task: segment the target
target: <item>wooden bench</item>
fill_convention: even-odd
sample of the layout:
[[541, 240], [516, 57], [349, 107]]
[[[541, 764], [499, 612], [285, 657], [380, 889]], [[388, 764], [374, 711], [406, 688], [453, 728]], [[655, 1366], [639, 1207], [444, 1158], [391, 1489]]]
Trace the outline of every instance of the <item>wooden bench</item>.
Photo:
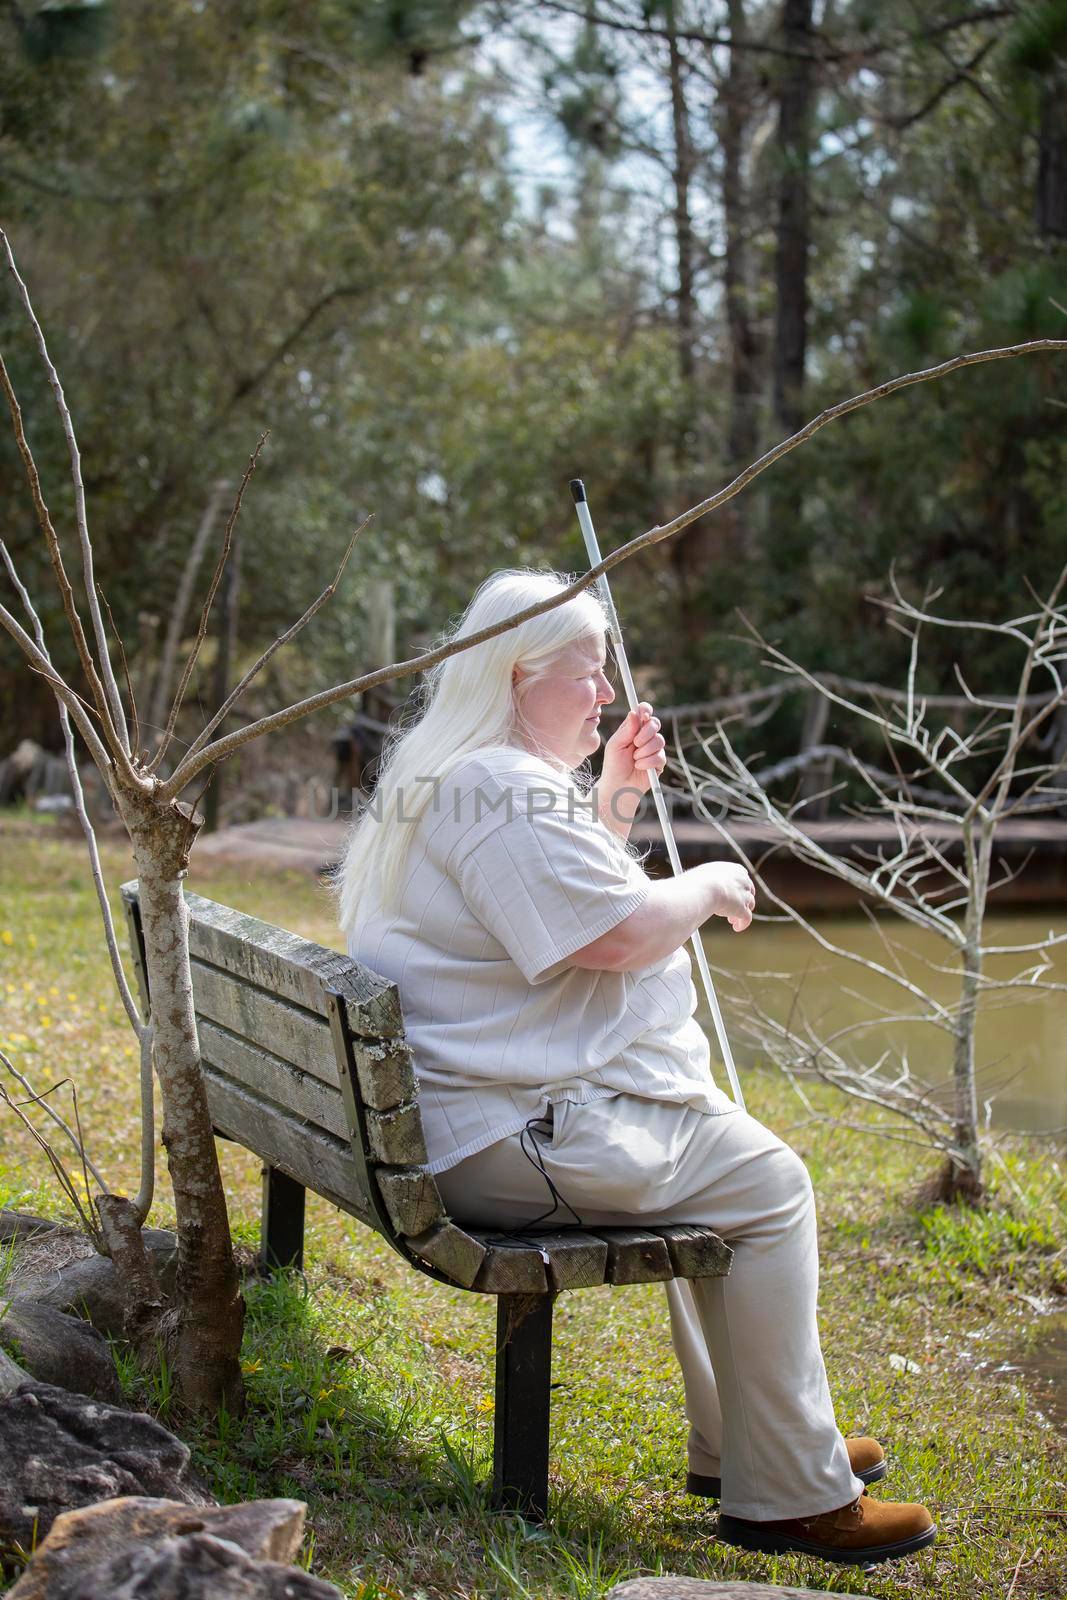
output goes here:
[[[299, 1267], [302, 1263], [305, 1190], [312, 1190], [381, 1234], [412, 1267], [445, 1284], [498, 1297], [493, 1491], [499, 1502], [541, 1520], [547, 1513], [551, 1340], [554, 1297], [564, 1290], [725, 1275], [732, 1252], [712, 1230], [696, 1226], [544, 1230], [514, 1238], [458, 1225], [447, 1216], [434, 1178], [428, 1173], [415, 1070], [395, 987], [348, 957], [195, 894], [188, 894], [194, 1001], [211, 1114], [216, 1133], [254, 1152], [264, 1162], [261, 1254], [267, 1268]], [[136, 881], [122, 887], [144, 1003], [147, 991]]]

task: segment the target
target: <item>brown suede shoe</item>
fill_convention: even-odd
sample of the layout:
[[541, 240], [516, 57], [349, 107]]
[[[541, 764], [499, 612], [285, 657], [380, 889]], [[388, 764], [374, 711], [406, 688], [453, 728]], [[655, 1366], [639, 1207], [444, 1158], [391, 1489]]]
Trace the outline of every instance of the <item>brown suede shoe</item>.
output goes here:
[[865, 1493], [849, 1505], [814, 1517], [775, 1521], [753, 1521], [720, 1514], [717, 1535], [721, 1541], [750, 1550], [775, 1554], [799, 1552], [842, 1564], [872, 1564], [902, 1557], [933, 1544], [937, 1530], [927, 1509], [923, 1505], [877, 1501]]
[[[885, 1476], [887, 1469], [886, 1457], [880, 1444], [873, 1438], [858, 1436], [845, 1439], [853, 1474], [866, 1484], [878, 1481]], [[688, 1472], [686, 1482], [686, 1492], [691, 1495], [714, 1499], [721, 1499], [721, 1478]]]

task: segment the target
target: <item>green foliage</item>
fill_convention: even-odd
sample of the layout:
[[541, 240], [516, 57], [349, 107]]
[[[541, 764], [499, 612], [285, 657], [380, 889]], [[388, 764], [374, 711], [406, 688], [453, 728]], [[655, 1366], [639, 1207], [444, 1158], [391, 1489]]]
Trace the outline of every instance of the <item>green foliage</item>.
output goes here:
[[[476, 1], [241, 0], [176, 10], [133, 0], [101, 11], [111, 22], [86, 54], [31, 54], [10, 8], [0, 19], [0, 210], [47, 330], [78, 428], [98, 570], [143, 699], [191, 536], [217, 478], [234, 482], [263, 428], [273, 430], [246, 501], [237, 664], [245, 668], [328, 582], [356, 520], [373, 510], [340, 595], [271, 667], [247, 705], [251, 713], [354, 674], [368, 662], [367, 577], [395, 578], [401, 652], [437, 630], [495, 564], [584, 565], [565, 483], [584, 474], [605, 549], [673, 514], [727, 481], [733, 405], [723, 282], [722, 93], [727, 57], [683, 36], [726, 25], [697, 0], [626, 0], [612, 10], [620, 28]], [[613, 581], [634, 659], [659, 670], [667, 699], [697, 699], [760, 679], [760, 661], [736, 640], [738, 606], [809, 666], [899, 680], [903, 646], [876, 606], [891, 564], [911, 587], [944, 586], [946, 607], [981, 618], [1027, 604], [1027, 585], [1047, 587], [1062, 557], [1063, 360], [1051, 356], [969, 371], [855, 414], [773, 469], [737, 503], [739, 538], [722, 515], [698, 530], [696, 575], [683, 576], [679, 538], [618, 571]], [[920, 16], [912, 5], [849, 0], [820, 21], [809, 200], [812, 233], [806, 410], [811, 414], [898, 371], [917, 370], [964, 349], [1064, 333], [1064, 248], [1036, 228], [1034, 194], [1046, 108], [1067, 25], [1063, 0], [1028, 4], [1015, 15]], [[776, 441], [767, 418], [775, 308], [777, 65], [764, 53], [748, 58], [743, 211], [760, 449]], [[10, 295], [0, 298], [0, 337], [57, 523], [69, 545], [73, 519], [64, 440], [27, 330]], [[62, 669], [77, 670], [9, 433], [0, 429], [0, 517]], [[692, 157], [687, 183], [695, 265], [694, 328], [683, 329], [675, 232], [679, 175], [666, 47], [647, 36], [674, 24]], [[55, 743], [52, 698], [0, 643], [0, 752], [25, 733]], [[553, 161], [532, 198], [529, 154], [511, 143], [520, 104], [537, 109]], [[751, 1], [744, 17], [755, 41], [773, 44], [781, 8]], [[179, 733], [191, 738], [210, 695], [208, 648]], [[980, 663], [978, 687], [999, 687], [1007, 664], [993, 653]], [[930, 690], [951, 685], [953, 659], [930, 657]], [[784, 754], [794, 728], [772, 730]]]
[[1021, 6], [1007, 40], [1006, 59], [1016, 69], [1044, 74], [1053, 68], [1057, 62], [1067, 58], [1067, 3], [1063, 0], [1034, 0]]
[[1054, 1229], [1040, 1218], [1018, 1218], [1007, 1209], [977, 1210], [967, 1207], [942, 1207], [921, 1217], [925, 1248], [929, 1254], [956, 1271], [989, 1278], [1003, 1274], [1010, 1276], [1013, 1264], [1028, 1254], [1054, 1252], [1059, 1244]]

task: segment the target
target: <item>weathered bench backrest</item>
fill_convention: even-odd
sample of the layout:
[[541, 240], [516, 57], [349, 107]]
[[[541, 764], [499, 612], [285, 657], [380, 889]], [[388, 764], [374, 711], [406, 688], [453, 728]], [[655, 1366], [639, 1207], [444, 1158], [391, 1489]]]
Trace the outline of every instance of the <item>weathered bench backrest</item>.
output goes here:
[[[422, 1168], [427, 1159], [413, 1063], [395, 987], [347, 957], [192, 893], [188, 894], [194, 1003], [210, 1111], [216, 1131], [256, 1151], [263, 1159], [383, 1234], [395, 1247], [459, 1282], [472, 1283], [486, 1251], [447, 1221], [436, 1183]], [[144, 990], [145, 982], [136, 882], [122, 886]]]

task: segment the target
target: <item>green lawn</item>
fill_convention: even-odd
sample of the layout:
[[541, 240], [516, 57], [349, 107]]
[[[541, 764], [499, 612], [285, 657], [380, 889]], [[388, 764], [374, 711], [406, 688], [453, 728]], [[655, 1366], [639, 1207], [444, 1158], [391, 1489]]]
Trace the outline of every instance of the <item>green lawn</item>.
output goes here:
[[[734, 1555], [714, 1541], [715, 1512], [681, 1495], [685, 1428], [663, 1297], [655, 1286], [564, 1295], [556, 1314], [552, 1525], [542, 1530], [488, 1510], [483, 1487], [491, 1450], [493, 1303], [416, 1276], [369, 1232], [311, 1199], [307, 1277], [250, 1285], [245, 1355], [249, 1410], [195, 1439], [200, 1463], [222, 1498], [293, 1494], [309, 1502], [308, 1564], [351, 1596], [596, 1597], [624, 1576], [660, 1571], [771, 1582], [876, 1596], [1011, 1600], [1067, 1594], [1067, 1438], [1043, 1417], [1044, 1396], [1001, 1368], [1041, 1331], [1040, 1307], [1067, 1306], [1067, 1192], [1062, 1149], [1004, 1140], [989, 1163], [994, 1199], [986, 1214], [915, 1213], [906, 1198], [931, 1165], [920, 1149], [813, 1122], [779, 1077], [757, 1071], [745, 1083], [750, 1108], [806, 1157], [820, 1197], [823, 1247], [822, 1322], [827, 1362], [843, 1429], [876, 1434], [890, 1452], [890, 1478], [875, 1492], [930, 1504], [942, 1531], [933, 1552], [866, 1573], [807, 1560]], [[40, 1089], [72, 1076], [92, 1155], [114, 1187], [136, 1184], [137, 1095], [134, 1053], [110, 979], [81, 847], [51, 827], [18, 816], [0, 824], [0, 1044]], [[191, 887], [323, 941], [337, 944], [326, 892], [303, 877], [216, 871], [194, 874]], [[0, 1185], [5, 1203], [56, 1210], [42, 1158], [9, 1115], [0, 1124]], [[250, 1247], [257, 1238], [258, 1163], [230, 1146], [221, 1150], [237, 1239]], [[172, 1419], [166, 1374], [125, 1374], [131, 1397]], [[112, 898], [130, 867], [123, 850], [104, 851]], [[170, 1221], [164, 1174], [153, 1221]]]

